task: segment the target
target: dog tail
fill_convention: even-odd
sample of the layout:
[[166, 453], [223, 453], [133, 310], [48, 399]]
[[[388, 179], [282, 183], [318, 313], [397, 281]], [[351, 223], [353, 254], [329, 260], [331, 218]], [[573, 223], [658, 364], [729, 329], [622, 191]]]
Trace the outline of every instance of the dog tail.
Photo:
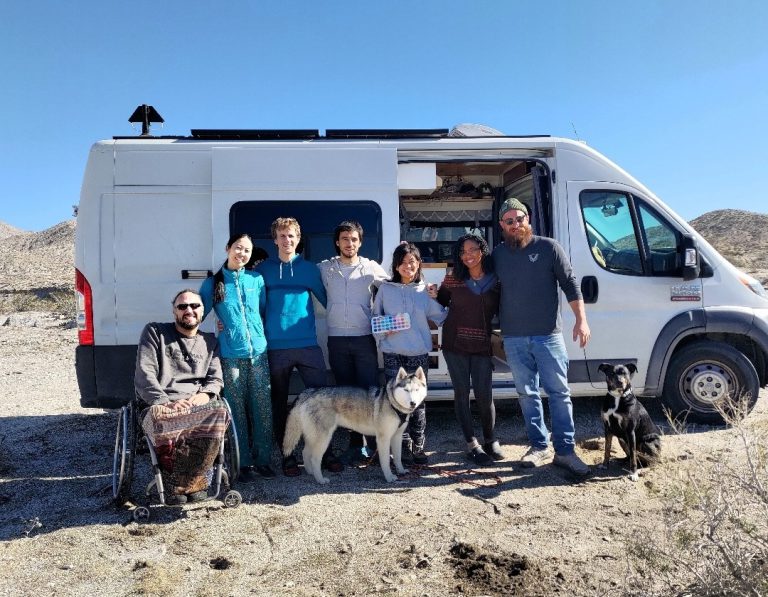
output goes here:
[[291, 454], [301, 438], [302, 432], [297, 405], [294, 405], [294, 407], [290, 412], [287, 420], [284, 437], [283, 446], [283, 455], [287, 456]]

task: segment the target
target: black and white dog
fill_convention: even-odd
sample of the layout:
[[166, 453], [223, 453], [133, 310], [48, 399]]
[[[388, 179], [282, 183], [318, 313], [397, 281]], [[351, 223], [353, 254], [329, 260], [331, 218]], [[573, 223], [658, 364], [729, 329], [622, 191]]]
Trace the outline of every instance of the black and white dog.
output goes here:
[[602, 468], [608, 469], [613, 435], [617, 437], [621, 446], [628, 457], [630, 470], [630, 480], [638, 481], [638, 462], [642, 466], [648, 466], [658, 461], [661, 453], [661, 436], [660, 431], [644, 407], [637, 399], [632, 390], [631, 379], [638, 368], [633, 364], [615, 365], [604, 363], [597, 368], [606, 375], [608, 391], [603, 402], [602, 417], [605, 433], [605, 452]]

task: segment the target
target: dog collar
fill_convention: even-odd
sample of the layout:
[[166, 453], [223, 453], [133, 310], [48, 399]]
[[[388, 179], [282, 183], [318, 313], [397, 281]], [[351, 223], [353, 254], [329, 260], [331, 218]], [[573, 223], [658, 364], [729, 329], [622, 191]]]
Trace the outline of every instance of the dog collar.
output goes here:
[[404, 412], [401, 410], [393, 399], [389, 390], [387, 387], [387, 397], [390, 404], [397, 414], [401, 423], [401, 425], [405, 423], [412, 411], [410, 412]]

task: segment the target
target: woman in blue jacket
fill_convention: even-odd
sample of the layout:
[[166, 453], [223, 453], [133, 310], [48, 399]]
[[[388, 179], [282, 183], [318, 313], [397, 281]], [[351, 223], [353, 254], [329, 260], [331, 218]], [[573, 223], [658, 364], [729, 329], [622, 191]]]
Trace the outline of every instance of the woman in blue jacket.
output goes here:
[[246, 482], [255, 480], [255, 472], [265, 478], [272, 478], [276, 475], [270, 466], [272, 442], [272, 418], [269, 368], [266, 349], [267, 345], [262, 318], [266, 307], [266, 296], [263, 278], [260, 274], [246, 269], [253, 251], [253, 242], [247, 234], [239, 233], [231, 237], [226, 246], [227, 260], [215, 275], [206, 279], [200, 289], [206, 316], [212, 309], [223, 326], [219, 336], [224, 382], [223, 393], [230, 405], [238, 438], [241, 465], [240, 478]]

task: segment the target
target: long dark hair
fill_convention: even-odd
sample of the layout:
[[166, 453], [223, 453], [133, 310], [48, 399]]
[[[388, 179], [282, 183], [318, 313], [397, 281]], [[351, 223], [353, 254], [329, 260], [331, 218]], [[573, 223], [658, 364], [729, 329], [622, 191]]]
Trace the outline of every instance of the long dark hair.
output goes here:
[[461, 253], [465, 241], [476, 242], [481, 251], [481, 265], [483, 273], [487, 274], [493, 271], [493, 261], [490, 255], [490, 249], [485, 239], [475, 234], [469, 233], [460, 237], [456, 242], [453, 249], [453, 257], [454, 263], [452, 273], [455, 278], [461, 280], [467, 280], [470, 276], [469, 271], [461, 259]]
[[[222, 266], [213, 277], [213, 284], [214, 288], [213, 293], [213, 304], [216, 304], [225, 300], [226, 296], [226, 293], [224, 281], [223, 268], [226, 267], [228, 260], [225, 260]], [[236, 233], [230, 237], [226, 245], [227, 252], [233, 244], [242, 238], [246, 238], [253, 243], [252, 238], [246, 233]]]
[[421, 282], [422, 264], [422, 260], [419, 249], [415, 244], [411, 242], [402, 243], [394, 249], [392, 261], [392, 281], [398, 283], [402, 283], [402, 278], [397, 269], [402, 263], [405, 257], [409, 254], [413, 255], [419, 263], [419, 266], [414, 278], [413, 282]]

